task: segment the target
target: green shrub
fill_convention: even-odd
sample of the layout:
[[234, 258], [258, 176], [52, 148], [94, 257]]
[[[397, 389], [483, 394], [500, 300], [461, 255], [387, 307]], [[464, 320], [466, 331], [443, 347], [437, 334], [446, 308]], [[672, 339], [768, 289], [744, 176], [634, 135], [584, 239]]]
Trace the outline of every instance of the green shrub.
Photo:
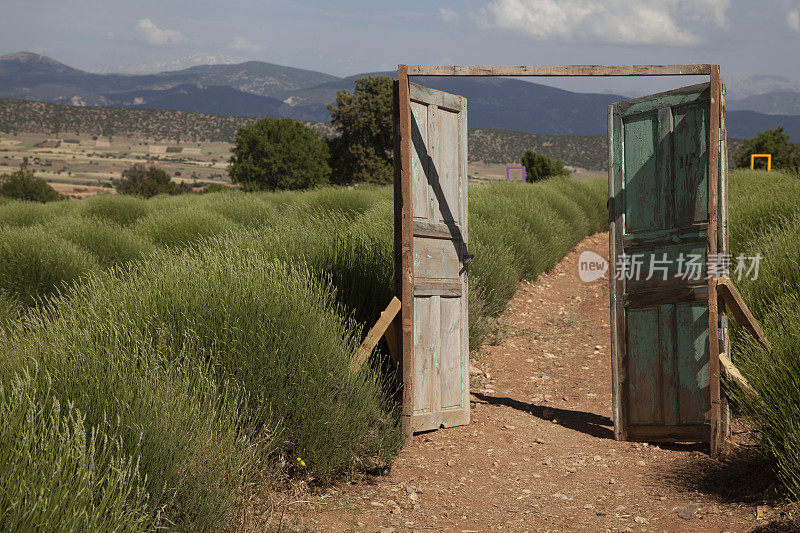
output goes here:
[[60, 202], [57, 204], [45, 204], [27, 202], [13, 201], [0, 206], [0, 226], [18, 227], [31, 226], [37, 224], [46, 224], [59, 213], [62, 209], [70, 204], [70, 202]]
[[47, 388], [37, 389], [34, 378], [24, 372], [0, 387], [0, 528], [6, 531], [137, 531], [152, 529], [155, 524], [146, 507], [147, 497], [135, 458], [125, 454], [119, 441], [97, 428], [86, 428], [81, 412], [67, 402], [62, 402]]
[[184, 247], [205, 238], [213, 236], [236, 229], [236, 225], [218, 214], [198, 208], [191, 208], [183, 207], [174, 210], [162, 209], [153, 212], [136, 223], [134, 230], [157, 245], [165, 247]]
[[148, 198], [161, 194], [177, 194], [190, 192], [190, 187], [184, 183], [179, 183], [173, 182], [170, 176], [161, 168], [154, 166], [148, 167], [141, 163], [136, 163], [131, 167], [122, 172], [122, 178], [114, 183], [116, 189], [119, 194], [126, 195], [133, 195]]
[[752, 154], [771, 154], [772, 168], [780, 170], [796, 170], [800, 162], [800, 146], [790, 142], [790, 136], [784, 132], [783, 126], [774, 129], [761, 132], [754, 138], [746, 140], [733, 155], [735, 168], [750, 168]]
[[281, 119], [265, 118], [238, 130], [228, 172], [233, 182], [242, 184], [247, 190], [306, 189], [327, 183], [330, 175], [328, 147], [322, 135], [301, 123], [288, 118]]
[[150, 209], [148, 202], [139, 198], [126, 195], [100, 194], [78, 202], [80, 206], [78, 210], [82, 216], [95, 217], [100, 219], [112, 221], [123, 226], [127, 226], [132, 224], [149, 213]]
[[33, 172], [23, 165], [16, 171], [12, 173], [0, 175], [0, 196], [13, 199], [44, 203], [63, 199], [63, 196], [54, 189], [44, 180], [35, 176]]
[[775, 464], [779, 479], [789, 497], [796, 500], [800, 497], [800, 412], [797, 399], [800, 388], [800, 321], [797, 312], [800, 299], [800, 185], [796, 178], [776, 171], [770, 172], [737, 171], [730, 175], [730, 243], [733, 256], [763, 254], [757, 279], [746, 277], [736, 282], [744, 299], [763, 328], [772, 345], [771, 353], [767, 353], [752, 341], [741, 328], [734, 327], [731, 336], [734, 362], [757, 392], [757, 396], [744, 395], [732, 384], [729, 389], [735, 395], [736, 403], [751, 420], [761, 436], [761, 449]]
[[27, 306], [35, 304], [40, 298], [53, 294], [66, 285], [95, 270], [99, 267], [89, 254], [70, 242], [57, 237], [43, 227], [30, 227], [28, 228], [0, 228], [0, 290]]
[[526, 168], [526, 181], [530, 182], [534, 182], [546, 179], [552, 177], [565, 176], [569, 176], [569, 171], [564, 168], [564, 162], [557, 159], [552, 159], [532, 151], [527, 149], [521, 159], [521, 164]]
[[63, 217], [54, 220], [52, 227], [55, 234], [75, 244], [92, 255], [102, 268], [108, 268], [114, 265], [140, 259], [155, 250], [155, 246], [129, 229], [117, 225], [111, 222], [92, 218]]

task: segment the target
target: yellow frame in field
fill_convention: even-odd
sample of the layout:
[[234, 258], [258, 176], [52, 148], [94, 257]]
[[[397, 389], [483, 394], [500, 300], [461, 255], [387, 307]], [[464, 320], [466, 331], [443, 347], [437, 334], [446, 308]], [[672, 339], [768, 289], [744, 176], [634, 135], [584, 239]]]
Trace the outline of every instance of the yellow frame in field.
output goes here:
[[754, 170], [754, 164], [755, 158], [766, 158], [767, 160], [767, 172], [771, 171], [771, 154], [751, 154], [751, 161], [750, 168]]

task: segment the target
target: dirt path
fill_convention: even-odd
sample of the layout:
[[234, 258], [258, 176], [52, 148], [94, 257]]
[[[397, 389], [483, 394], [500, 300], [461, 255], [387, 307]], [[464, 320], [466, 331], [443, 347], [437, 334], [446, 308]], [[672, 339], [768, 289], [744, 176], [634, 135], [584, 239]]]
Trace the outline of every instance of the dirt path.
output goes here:
[[[613, 441], [611, 411], [608, 298], [606, 280], [583, 284], [577, 277], [578, 253], [589, 248], [607, 258], [607, 234], [598, 234], [583, 241], [551, 272], [531, 284], [522, 284], [501, 319], [501, 335], [472, 354], [473, 368], [472, 398], [474, 402], [471, 425], [416, 435], [397, 460], [389, 475], [330, 488], [290, 511], [292, 523], [319, 531], [400, 531], [425, 529], [451, 531], [747, 531], [768, 523], [756, 518], [756, 499], [741, 487], [753, 484], [747, 471], [732, 474], [706, 455], [704, 446], [655, 446]], [[763, 507], [764, 518], [776, 511]]]

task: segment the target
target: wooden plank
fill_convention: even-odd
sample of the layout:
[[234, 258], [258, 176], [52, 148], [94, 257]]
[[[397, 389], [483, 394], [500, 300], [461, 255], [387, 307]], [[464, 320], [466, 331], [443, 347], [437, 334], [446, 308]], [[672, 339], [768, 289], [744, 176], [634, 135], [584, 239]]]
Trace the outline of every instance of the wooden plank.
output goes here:
[[746, 329], [763, 347], [769, 351], [771, 350], [771, 345], [767, 339], [762, 329], [744, 301], [730, 278], [726, 276], [722, 276], [716, 282], [716, 286], [719, 294], [738, 323]]
[[[710, 74], [710, 115], [708, 150], [708, 219], [709, 225], [707, 251], [707, 258], [714, 257], [717, 253], [717, 217], [719, 158], [720, 104], [719, 100], [721, 92], [719, 65], [713, 65]], [[709, 389], [711, 409], [710, 429], [710, 451], [713, 456], [721, 452], [724, 436], [721, 431], [721, 394], [719, 372], [720, 368], [719, 357], [718, 315], [717, 304], [716, 281], [709, 276], [708, 284], [709, 288], [708, 301], [708, 335], [710, 374], [710, 385]]]
[[397, 329], [398, 321], [396, 316], [395, 319], [389, 325], [384, 333], [384, 337], [387, 343], [392, 361], [398, 366], [401, 362], [401, 356], [397, 342]]
[[628, 420], [630, 424], [663, 423], [660, 371], [661, 361], [659, 339], [659, 310], [657, 306], [640, 309], [627, 310], [626, 321], [628, 328], [627, 347], [628, 393]]
[[411, 164], [412, 157], [411, 134], [411, 116], [407, 68], [400, 65], [398, 90], [400, 142], [400, 184], [402, 210], [401, 215], [401, 299], [402, 403], [401, 414], [402, 434], [409, 439], [413, 432], [411, 421], [414, 397], [413, 385], [414, 369], [414, 301], [413, 288], [414, 282], [413, 259], [413, 210]]
[[[470, 380], [469, 371], [470, 361], [469, 338], [469, 306], [468, 263], [464, 263], [461, 275], [462, 290], [461, 303], [461, 347], [463, 356], [462, 367], [462, 409], [446, 413], [444, 423], [450, 426], [463, 425], [469, 424], [471, 415], [470, 398]], [[467, 98], [462, 98], [461, 102], [462, 106], [458, 119], [458, 127], [459, 131], [458, 140], [458, 193], [460, 201], [459, 225], [462, 249], [461, 253], [462, 261], [465, 261], [468, 254], [469, 232], [468, 199], [468, 116]]]
[[461, 248], [460, 243], [450, 240], [416, 237], [414, 256], [414, 268], [415, 278], [458, 280], [462, 265], [462, 260], [460, 256]]
[[431, 204], [435, 202], [428, 180], [428, 174], [431, 163], [429, 154], [426, 145], [428, 137], [428, 127], [429, 113], [426, 105], [414, 101], [410, 102], [411, 116], [411, 151], [412, 155], [411, 166], [412, 198], [414, 219], [428, 221], [434, 208]]
[[677, 391], [678, 379], [674, 356], [676, 352], [676, 320], [675, 305], [666, 304], [659, 307], [659, 349], [661, 360], [661, 389], [663, 420], [664, 425], [669, 426], [678, 425], [678, 402]]
[[686, 285], [661, 289], [653, 289], [638, 291], [632, 291], [629, 289], [624, 296], [623, 303], [626, 308], [635, 308], [666, 304], [672, 304], [680, 302], [703, 302], [707, 301], [708, 293], [708, 289], [706, 284], [695, 284], [693, 285]]
[[672, 108], [668, 106], [658, 108], [657, 160], [658, 183], [662, 208], [661, 213], [663, 219], [661, 224], [662, 228], [675, 228], [675, 220], [674, 176], [673, 167], [673, 121]]
[[[403, 177], [401, 144], [402, 140], [400, 114], [400, 84], [399, 79], [393, 79], [394, 145], [393, 159], [394, 173], [393, 179], [394, 239], [394, 295], [402, 300], [403, 296], [403, 215], [404, 207], [402, 185]], [[398, 365], [395, 374], [395, 383], [396, 389], [395, 398], [398, 404], [402, 406], [404, 390], [403, 383], [402, 311], [392, 324], [396, 325], [394, 342], [390, 342], [390, 352], [394, 348], [392, 355]]]
[[709, 379], [707, 321], [707, 302], [689, 302], [675, 305], [676, 339], [675, 364], [678, 384], [677, 388], [678, 420], [680, 424], [705, 424], [704, 414], [709, 410]]
[[709, 99], [708, 82], [694, 85], [633, 99], [623, 101], [619, 103], [619, 111], [623, 118], [639, 114], [654, 112], [661, 108], [679, 106], [695, 103], [707, 102]]
[[463, 351], [461, 334], [462, 320], [461, 306], [462, 302], [460, 298], [440, 298], [440, 334], [441, 338], [440, 357], [440, 376], [441, 402], [438, 408], [442, 410], [453, 408], [463, 407], [463, 387], [467, 386], [462, 377], [463, 362], [462, 357]]
[[407, 70], [408, 76], [559, 76], [665, 76], [688, 75], [710, 75], [713, 65], [703, 64], [684, 64], [682, 65], [407, 65], [399, 65]]
[[417, 278], [415, 285], [414, 292], [415, 297], [439, 296], [448, 297], [461, 297], [463, 293], [463, 287], [461, 281], [447, 280], [434, 280], [422, 278]]
[[757, 396], [757, 392], [755, 390], [728, 357], [725, 353], [720, 353], [719, 358], [721, 366], [728, 374], [733, 382], [737, 384], [746, 394], [753, 396]]
[[414, 232], [414, 236], [419, 237], [425, 237], [439, 239], [446, 239], [451, 240], [459, 237], [459, 229], [454, 223], [433, 223], [422, 220], [414, 220], [413, 224]]
[[622, 131], [621, 118], [613, 105], [608, 107], [609, 153], [609, 188], [611, 217], [609, 246], [610, 262], [609, 280], [610, 288], [610, 309], [612, 329], [611, 335], [612, 397], [612, 414], [614, 425], [614, 435], [617, 440], [627, 440], [627, 424], [626, 401], [624, 392], [626, 375], [625, 366], [626, 362], [625, 331], [625, 310], [623, 306], [624, 280], [618, 279], [617, 272], [619, 268], [617, 258], [624, 250], [622, 238], [624, 233], [623, 218], [624, 208], [621, 144], [615, 140], [620, 139]]
[[704, 424], [702, 425], [651, 426], [641, 425], [630, 425], [628, 429], [628, 440], [634, 441], [657, 442], [707, 442], [709, 439], [709, 426]]
[[451, 94], [443, 91], [435, 90], [416, 84], [410, 83], [410, 97], [412, 101], [420, 102], [453, 112], [457, 113], [461, 110], [463, 97], [458, 95]]
[[401, 302], [397, 297], [393, 297], [389, 304], [381, 314], [378, 320], [365, 338], [351, 363], [351, 367], [355, 372], [361, 367], [373, 350], [384, 334], [389, 325], [393, 322], [401, 307]]

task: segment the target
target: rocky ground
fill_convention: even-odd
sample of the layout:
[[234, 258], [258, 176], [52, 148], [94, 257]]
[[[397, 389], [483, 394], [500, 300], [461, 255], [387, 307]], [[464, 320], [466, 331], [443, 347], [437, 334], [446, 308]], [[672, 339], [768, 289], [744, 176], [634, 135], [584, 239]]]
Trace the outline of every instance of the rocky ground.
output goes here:
[[378, 531], [386, 533], [414, 530], [468, 531], [786, 531], [786, 510], [763, 504], [762, 498], [772, 479], [769, 470], [756, 456], [747, 431], [740, 426], [732, 457], [714, 461], [702, 445], [653, 445], [614, 441], [612, 433], [609, 313], [607, 281], [584, 283], [577, 278], [578, 253], [589, 248], [607, 258], [608, 235], [598, 234], [586, 239], [552, 271], [531, 283], [522, 283], [499, 322], [498, 334], [472, 355], [472, 420], [470, 425], [415, 435], [387, 475], [357, 479], [318, 491], [302, 490], [273, 496], [260, 512], [242, 518], [242, 527], [322, 531]]

